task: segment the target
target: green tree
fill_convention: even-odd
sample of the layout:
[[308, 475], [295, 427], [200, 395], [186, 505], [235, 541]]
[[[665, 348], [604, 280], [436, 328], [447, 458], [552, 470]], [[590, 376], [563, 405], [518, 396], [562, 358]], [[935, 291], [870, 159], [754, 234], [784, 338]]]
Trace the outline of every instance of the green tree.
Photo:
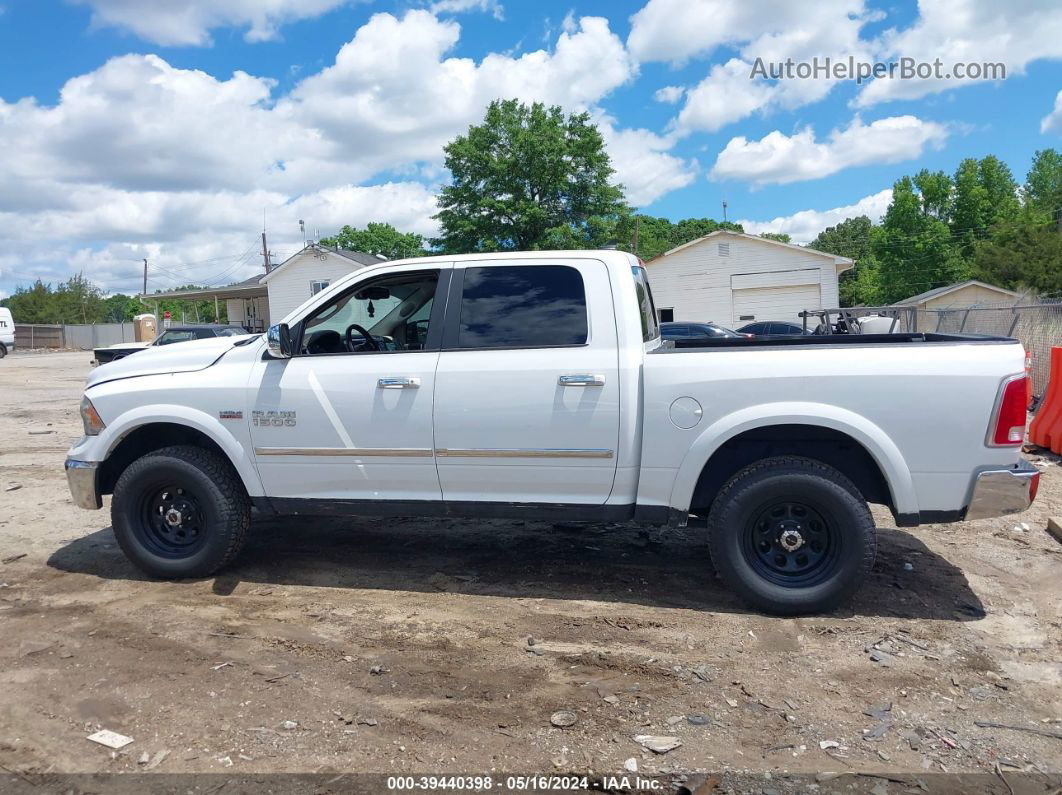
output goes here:
[[791, 236], [787, 234], [783, 233], [766, 232], [759, 235], [762, 238], [784, 243], [791, 243]]
[[921, 197], [923, 212], [945, 222], [949, 220], [952, 208], [954, 183], [951, 177], [942, 171], [931, 172], [923, 168], [913, 179], [915, 185]]
[[855, 263], [854, 267], [842, 273], [839, 278], [840, 302], [842, 306], [877, 305], [880, 301], [880, 274], [877, 260], [873, 253], [872, 236], [877, 233], [877, 229], [866, 215], [847, 219], [836, 225], [823, 230], [808, 246], [813, 249], [852, 259]]
[[416, 233], [401, 233], [389, 223], [369, 222], [364, 230], [346, 225], [334, 236], [322, 239], [320, 243], [330, 247], [384, 256], [390, 259], [402, 259], [423, 256], [428, 253], [425, 249], [423, 236]]
[[104, 313], [106, 322], [126, 322], [130, 321], [138, 314], [148, 311], [139, 297], [119, 293], [110, 296], [104, 300]]
[[1034, 156], [1032, 165], [1029, 171], [1022, 191], [1025, 207], [1042, 220], [1047, 221], [1056, 219], [1062, 208], [1062, 154], [1053, 149], [1038, 150]]
[[441, 236], [432, 243], [445, 252], [464, 252], [538, 249], [556, 246], [583, 248], [602, 246], [614, 237], [617, 222], [628, 213], [620, 185], [610, 182], [614, 173], [601, 135], [587, 113], [565, 115], [560, 107], [535, 103], [529, 107], [514, 100], [491, 101], [482, 124], [474, 126], [445, 146], [445, 162], [453, 181], [442, 189], [439, 199]]
[[1027, 289], [1043, 294], [1056, 294], [1062, 291], [1062, 234], [1053, 222], [1043, 220], [1031, 207], [1018, 217], [997, 225], [990, 240], [980, 242], [976, 248], [975, 271], [978, 278], [990, 283], [1016, 290]]
[[[689, 218], [673, 223], [669, 219], [639, 214], [625, 216], [617, 223], [615, 237], [620, 249], [634, 253], [646, 262], [656, 258], [675, 247], [723, 229], [739, 232], [744, 232], [742, 225], [729, 222], [721, 222], [708, 218]], [[637, 230], [637, 246], [635, 247], [635, 230]]]
[[976, 242], [989, 236], [992, 226], [1002, 221], [1013, 218], [1019, 211], [1017, 185], [1008, 167], [997, 158], [990, 155], [979, 161], [971, 157], [961, 161], [954, 178], [955, 189], [950, 218], [951, 230], [962, 257], [968, 261], [972, 261], [975, 253]]
[[892, 201], [887, 209], [879, 232], [871, 236], [871, 249], [878, 264], [879, 302], [894, 303], [931, 288], [969, 277], [970, 267], [955, 248], [949, 227], [943, 221], [926, 213], [912, 177], [903, 177], [894, 184]]

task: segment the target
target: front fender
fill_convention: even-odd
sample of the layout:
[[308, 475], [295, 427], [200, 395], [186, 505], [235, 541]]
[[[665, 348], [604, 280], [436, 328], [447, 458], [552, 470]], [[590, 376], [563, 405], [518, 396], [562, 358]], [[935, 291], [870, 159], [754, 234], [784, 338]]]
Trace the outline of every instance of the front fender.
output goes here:
[[70, 457], [88, 461], [105, 461], [122, 440], [130, 433], [141, 427], [155, 423], [183, 425], [201, 432], [218, 444], [235, 468], [250, 496], [264, 496], [264, 490], [256, 468], [246, 449], [218, 419], [202, 411], [183, 405], [157, 404], [133, 408], [110, 420], [98, 436], [84, 437], [69, 452]]
[[877, 463], [887, 481], [897, 513], [918, 513], [918, 504], [911, 473], [898, 447], [882, 429], [862, 415], [833, 405], [807, 402], [777, 402], [744, 408], [722, 417], [703, 430], [688, 450], [679, 468], [672, 490], [670, 505], [678, 510], [689, 510], [697, 482], [704, 467], [715, 452], [730, 439], [746, 431], [773, 425], [802, 424], [819, 426], [845, 433], [860, 443]]

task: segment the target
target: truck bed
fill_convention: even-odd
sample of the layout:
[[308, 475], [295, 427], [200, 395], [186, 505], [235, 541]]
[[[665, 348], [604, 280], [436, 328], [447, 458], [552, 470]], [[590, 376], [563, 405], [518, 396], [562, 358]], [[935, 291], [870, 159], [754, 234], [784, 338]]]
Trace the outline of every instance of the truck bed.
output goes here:
[[953, 343], [1018, 343], [1015, 339], [1002, 336], [979, 334], [959, 334], [908, 332], [885, 334], [848, 334], [789, 336], [768, 336], [745, 338], [714, 337], [699, 339], [683, 339], [671, 341], [674, 345], [664, 345], [652, 353], [665, 353], [691, 349], [702, 350], [706, 348], [739, 348], [830, 346], [839, 345], [848, 346], [894, 344]]

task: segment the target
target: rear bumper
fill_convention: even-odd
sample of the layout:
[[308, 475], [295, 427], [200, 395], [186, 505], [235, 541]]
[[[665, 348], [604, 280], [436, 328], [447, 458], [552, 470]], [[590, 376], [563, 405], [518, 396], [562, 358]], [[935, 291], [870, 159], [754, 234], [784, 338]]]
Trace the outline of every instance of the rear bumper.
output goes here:
[[70, 492], [74, 503], [80, 508], [92, 510], [101, 509], [102, 501], [98, 486], [98, 463], [82, 461], [67, 458], [65, 462], [65, 468]]
[[1018, 468], [982, 471], [977, 475], [965, 517], [968, 520], [996, 517], [1023, 512], [1033, 503], [1039, 483], [1040, 471], [1023, 460]]

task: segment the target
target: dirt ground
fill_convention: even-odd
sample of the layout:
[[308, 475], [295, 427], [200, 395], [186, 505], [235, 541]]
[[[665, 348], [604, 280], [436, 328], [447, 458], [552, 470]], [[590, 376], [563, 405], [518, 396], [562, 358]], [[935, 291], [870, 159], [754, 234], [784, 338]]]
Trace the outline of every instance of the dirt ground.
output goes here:
[[[1062, 771], [1062, 738], [974, 724], [980, 720], [1062, 734], [1062, 547], [1044, 531], [1048, 516], [1062, 513], [1062, 469], [1056, 456], [1029, 455], [1044, 471], [1037, 504], [1022, 517], [898, 530], [878, 506], [879, 550], [875, 571], [850, 608], [817, 618], [777, 619], [752, 613], [722, 588], [711, 569], [702, 531], [522, 522], [431, 520], [257, 521], [237, 566], [210, 580], [170, 582], [149, 581], [126, 561], [112, 538], [108, 511], [81, 511], [70, 503], [62, 466], [67, 447], [81, 433], [77, 409], [89, 353], [21, 353], [0, 360], [0, 767], [22, 779], [59, 772], [242, 773], [364, 771], [385, 773], [562, 772], [622, 773], [631, 758], [644, 775], [702, 771], [745, 771], [782, 792], [790, 775], [856, 771], [893, 787], [941, 772], [981, 772], [1004, 793], [1023, 777]], [[682, 746], [663, 754], [651, 753], [632, 739], [636, 735], [675, 736]], [[135, 741], [116, 753], [85, 738], [103, 727]], [[570, 728], [550, 725], [560, 709], [575, 713]]]

